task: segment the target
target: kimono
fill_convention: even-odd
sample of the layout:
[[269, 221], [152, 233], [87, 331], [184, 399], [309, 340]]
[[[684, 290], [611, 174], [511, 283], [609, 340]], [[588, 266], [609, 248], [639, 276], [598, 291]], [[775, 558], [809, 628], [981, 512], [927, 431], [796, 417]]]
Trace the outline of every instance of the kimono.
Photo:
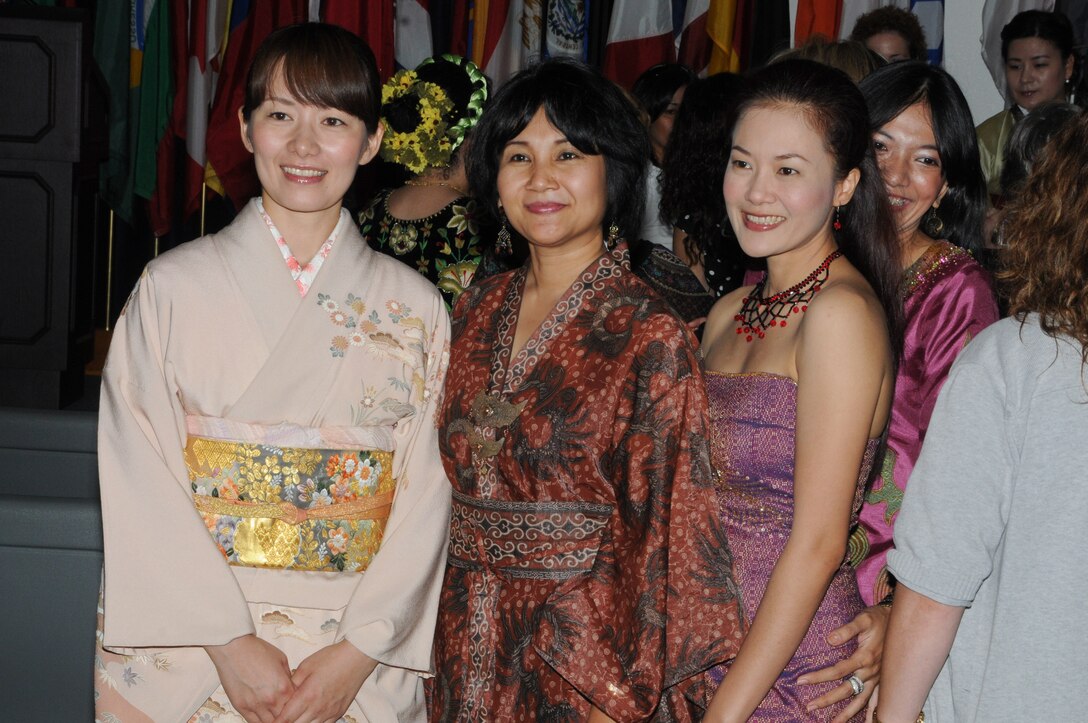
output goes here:
[[885, 453], [879, 474], [867, 496], [860, 515], [860, 523], [851, 536], [851, 559], [855, 564], [862, 598], [866, 605], [878, 604], [891, 590], [885, 559], [893, 545], [892, 534], [907, 483], [922, 447], [938, 394], [956, 357], [973, 337], [999, 318], [989, 276], [968, 252], [946, 241], [936, 241], [904, 273], [902, 284], [904, 334], [902, 355], [898, 367]]
[[306, 295], [302, 297], [254, 201], [223, 232], [183, 245], [149, 263], [116, 327], [104, 375], [99, 428], [99, 454], [105, 551], [103, 607], [96, 667], [97, 719], [113, 721], [240, 721], [219, 687], [217, 672], [203, 648], [253, 633], [283, 650], [292, 668], [321, 647], [345, 639], [380, 663], [360, 690], [344, 721], [423, 720], [422, 678], [431, 672], [431, 647], [448, 532], [450, 488], [441, 465], [434, 422], [448, 359], [448, 318], [440, 294], [416, 272], [366, 246], [347, 212], [343, 210], [329, 255]]
[[742, 635], [738, 590], [732, 576], [729, 551], [716, 511], [707, 435], [707, 405], [701, 369], [688, 331], [651, 289], [629, 271], [625, 245], [591, 263], [516, 356], [511, 346], [528, 267], [493, 276], [467, 290], [456, 307], [447, 397], [441, 413], [440, 447], [454, 491], [449, 554], [440, 607], [430, 719], [437, 721], [582, 721], [594, 705], [616, 721], [697, 718], [707, 703], [704, 670], [735, 655]]

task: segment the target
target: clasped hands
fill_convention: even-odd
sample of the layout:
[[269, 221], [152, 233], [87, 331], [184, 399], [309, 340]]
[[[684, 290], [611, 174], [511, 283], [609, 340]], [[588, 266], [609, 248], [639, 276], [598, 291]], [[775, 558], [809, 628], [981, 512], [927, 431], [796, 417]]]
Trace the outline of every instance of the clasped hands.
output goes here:
[[237, 711], [248, 723], [335, 723], [345, 713], [364, 682], [378, 664], [345, 640], [323, 648], [306, 658], [292, 671], [284, 654], [278, 648], [250, 633], [235, 639], [224, 645], [204, 647], [219, 673], [220, 681], [228, 698]]

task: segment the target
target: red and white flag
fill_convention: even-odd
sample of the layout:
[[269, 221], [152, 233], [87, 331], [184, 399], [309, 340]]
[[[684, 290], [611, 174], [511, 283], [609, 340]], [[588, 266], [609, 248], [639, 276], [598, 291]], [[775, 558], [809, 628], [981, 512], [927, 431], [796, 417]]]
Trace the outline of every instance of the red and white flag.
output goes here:
[[606, 76], [628, 89], [641, 73], [657, 63], [674, 61], [676, 56], [673, 35], [672, 8], [670, 0], [616, 0], [613, 6], [602, 67]]
[[686, 4], [682, 30], [676, 37], [675, 41], [677, 56], [677, 62], [684, 64], [701, 76], [705, 75], [710, 59], [713, 46], [708, 33], [708, 15], [710, 7], [710, 0], [689, 0]]
[[395, 4], [394, 52], [396, 65], [402, 68], [415, 68], [425, 59], [432, 56], [433, 50], [430, 17], [428, 6], [430, 0], [398, 0]]

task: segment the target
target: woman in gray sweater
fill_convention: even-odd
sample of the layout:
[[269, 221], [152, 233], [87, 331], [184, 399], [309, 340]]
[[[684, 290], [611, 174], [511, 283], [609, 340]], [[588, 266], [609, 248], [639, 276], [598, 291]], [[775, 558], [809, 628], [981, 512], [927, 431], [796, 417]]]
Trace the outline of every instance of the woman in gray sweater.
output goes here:
[[888, 631], [876, 721], [887, 723], [922, 720], [930, 722], [971, 721], [1001, 722], [1082, 720], [1088, 703], [1084, 672], [1088, 664], [1088, 618], [1082, 610], [1088, 594], [1088, 525], [1083, 524], [1088, 502], [1088, 219], [1088, 119], [1082, 115], [1051, 140], [1007, 216], [1008, 270], [998, 275], [1009, 286], [1011, 316], [983, 331], [958, 358], [939, 397], [928, 434], [901, 509], [888, 562], [899, 583]]

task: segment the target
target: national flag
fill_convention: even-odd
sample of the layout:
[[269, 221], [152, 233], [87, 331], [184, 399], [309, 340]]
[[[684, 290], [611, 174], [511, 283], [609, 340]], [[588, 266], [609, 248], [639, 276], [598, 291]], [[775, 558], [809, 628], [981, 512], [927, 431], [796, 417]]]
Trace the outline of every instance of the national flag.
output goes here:
[[397, 0], [395, 10], [394, 52], [396, 65], [402, 68], [415, 68], [424, 60], [434, 54], [432, 38], [431, 19], [428, 0]]
[[859, 17], [882, 6], [895, 5], [902, 5], [905, 9], [909, 0], [901, 0], [897, 3], [886, 0], [843, 0], [838, 38], [848, 39]]
[[671, 2], [667, 0], [616, 0], [613, 7], [602, 69], [605, 75], [626, 88], [630, 87], [642, 72], [656, 64], [675, 61]]
[[794, 45], [799, 47], [812, 36], [819, 35], [831, 39], [838, 37], [843, 5], [843, 0], [799, 0], [797, 10], [795, 26]]
[[[173, 224], [176, 199], [176, 184], [181, 183], [181, 212], [186, 215], [195, 212], [199, 206], [206, 162], [206, 137], [209, 111], [217, 80], [221, 54], [228, 30], [229, 0], [191, 0], [188, 4], [177, 2], [171, 4], [174, 41], [174, 73], [176, 90], [169, 129], [160, 143], [158, 151], [158, 180], [150, 208], [152, 231], [156, 236], [165, 234]], [[182, 169], [176, 168], [178, 139], [184, 143], [185, 153]]]
[[738, 5], [737, 0], [711, 0], [708, 12], [708, 18], [707, 23], [708, 33], [713, 45], [708, 70], [709, 75], [721, 72], [738, 72], [740, 68], [740, 58], [736, 50], [734, 43]]
[[[341, 26], [359, 35], [369, 46], [375, 54], [381, 79], [385, 80], [395, 72], [394, 42], [395, 13], [393, 0], [368, 0], [364, 2], [357, 0], [323, 0], [321, 4], [321, 18], [324, 22]], [[406, 0], [399, 0], [402, 4]]]
[[134, 123], [133, 180], [133, 194], [149, 200], [154, 193], [157, 176], [157, 153], [160, 142], [166, 132], [173, 106], [174, 90], [170, 53], [171, 44], [170, 29], [170, 14], [167, 0], [137, 0], [133, 4], [133, 27], [134, 31], [131, 66], [133, 72], [130, 83], [132, 92], [138, 93]]
[[547, 57], [570, 57], [585, 61], [587, 52], [588, 11], [587, 0], [546, 0], [544, 16], [544, 41], [543, 54]]
[[708, 13], [710, 6], [710, 0], [688, 0], [686, 4], [680, 32], [676, 36], [675, 43], [678, 62], [687, 66], [700, 75], [705, 75], [711, 57], [712, 45], [708, 31]]
[[470, 30], [471, 58], [497, 86], [540, 56], [543, 24], [539, 0], [474, 0]]
[[1018, 13], [1029, 10], [1053, 11], [1055, 4], [1054, 0], [986, 0], [982, 13], [982, 56], [999, 91], [1007, 98], [1007, 86], [1004, 69], [1004, 63], [1001, 53], [1001, 29]]
[[132, 177], [129, 114], [131, 62], [130, 39], [130, 0], [99, 0], [95, 8], [95, 28], [93, 56], [105, 81], [108, 93], [108, 157], [100, 168], [99, 193], [104, 202], [124, 220], [131, 223], [133, 214]]
[[279, 27], [303, 21], [307, 16], [304, 0], [277, 0], [260, 3], [260, 8], [251, 0], [232, 0], [230, 30], [212, 106], [209, 114], [206, 141], [207, 166], [205, 176], [210, 188], [230, 198], [236, 207], [240, 207], [260, 190], [251, 156], [242, 143], [238, 123], [238, 111], [244, 102], [245, 82], [250, 62], [258, 47], [271, 31]]
[[940, 66], [943, 60], [944, 0], [911, 0], [911, 10], [917, 17], [925, 35], [927, 46], [927, 59], [930, 64]]

